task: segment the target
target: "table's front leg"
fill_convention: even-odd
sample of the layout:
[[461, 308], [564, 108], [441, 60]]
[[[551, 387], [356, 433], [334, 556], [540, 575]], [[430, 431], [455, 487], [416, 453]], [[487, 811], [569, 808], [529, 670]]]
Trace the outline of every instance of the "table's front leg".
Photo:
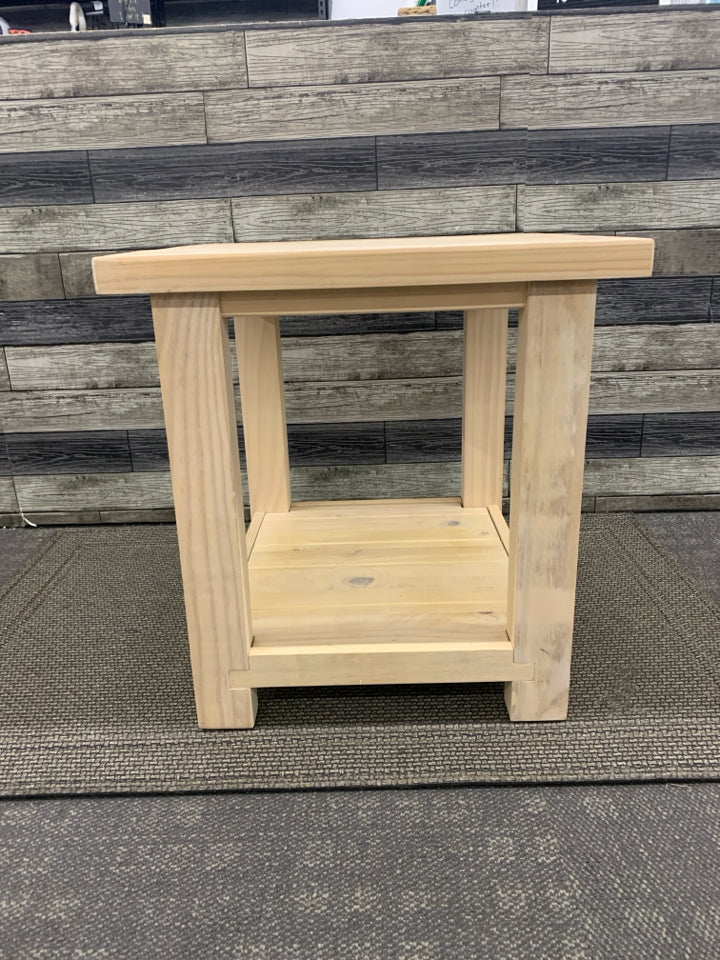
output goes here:
[[230, 690], [229, 670], [248, 669], [252, 630], [242, 488], [227, 324], [220, 312], [218, 296], [211, 294], [154, 294], [152, 306], [168, 442], [198, 721], [203, 728], [240, 728], [253, 726], [257, 702], [254, 690]]
[[511, 475], [511, 503], [508, 614], [508, 628], [516, 662], [534, 662], [535, 680], [506, 683], [506, 701], [512, 721], [565, 720], [568, 708], [577, 562], [595, 306], [596, 283], [587, 281], [529, 283], [527, 304], [520, 316]]

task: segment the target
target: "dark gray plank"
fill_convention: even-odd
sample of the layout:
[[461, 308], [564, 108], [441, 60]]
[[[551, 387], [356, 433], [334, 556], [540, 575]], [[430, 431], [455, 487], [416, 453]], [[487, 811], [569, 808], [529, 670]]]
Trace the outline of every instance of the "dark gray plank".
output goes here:
[[602, 15], [553, 18], [550, 46], [549, 73], [566, 73], [608, 71], [635, 71], [700, 69], [720, 66], [720, 19], [709, 11], [656, 11], [642, 11], [640, 20], [637, 13], [614, 13]]
[[179, 93], [175, 94], [151, 94], [129, 97], [101, 97], [36, 100], [22, 100], [0, 103], [0, 153], [48, 150], [99, 149], [159, 145], [205, 143], [206, 137], [202, 93]]
[[248, 31], [246, 37], [250, 86], [366, 83], [379, 81], [428, 79], [509, 73], [544, 73], [547, 69], [549, 18], [519, 18], [494, 22], [489, 19], [452, 21], [441, 18], [424, 18], [426, 22], [420, 23], [400, 19], [350, 24], [334, 24], [312, 29], [277, 29], [270, 31]]
[[634, 74], [608, 74], [535, 77], [530, 84], [525, 76], [503, 77], [501, 88], [501, 128], [529, 127], [533, 129], [665, 125], [676, 123], [715, 123], [720, 121], [720, 70], [710, 71], [695, 70]]
[[645, 416], [643, 431], [642, 456], [650, 457], [712, 455], [720, 456], [720, 412], [708, 413], [664, 414], [649, 414]]
[[720, 320], [720, 278], [717, 277], [713, 279], [712, 287], [710, 313], [710, 318], [713, 320]]
[[93, 196], [89, 173], [87, 155], [85, 151], [51, 153], [0, 154], [0, 207], [40, 204], [93, 203]]
[[583, 231], [642, 230], [711, 227], [720, 223], [720, 180], [698, 180], [643, 183], [533, 185], [518, 186], [517, 213], [519, 228], [524, 231]]
[[132, 470], [127, 432], [97, 431], [82, 432], [32, 433], [26, 434], [10, 433], [5, 436], [13, 475], [122, 473]]
[[38, 299], [64, 297], [64, 291], [57, 252], [46, 254], [18, 255], [0, 255], [0, 300], [24, 301]]
[[419, 312], [410, 314], [392, 313], [340, 315], [325, 316], [321, 315], [294, 316], [282, 317], [280, 321], [281, 332], [283, 336], [297, 337], [306, 336], [357, 335], [380, 333], [407, 333], [431, 330], [435, 328], [435, 314], [430, 312]]
[[686, 180], [693, 179], [708, 179], [720, 177], [720, 124], [676, 126], [671, 129], [668, 175], [670, 179]]
[[[464, 315], [462, 311], [438, 311], [436, 314], [436, 329], [441, 330], [462, 330], [464, 323]], [[510, 327], [516, 327], [518, 324], [518, 309], [510, 309], [508, 321]]]
[[101, 523], [116, 523], [120, 524], [141, 523], [175, 523], [175, 512], [173, 508], [166, 509], [116, 510], [101, 510], [99, 514]]
[[374, 141], [370, 138], [343, 138], [334, 139], [225, 144], [132, 150], [94, 152], [89, 156], [96, 201], [150, 200], [292, 193], [328, 192], [376, 189], [376, 178]]
[[378, 189], [511, 183], [524, 181], [527, 152], [527, 134], [523, 131], [474, 131], [382, 137], [377, 139]]
[[720, 456], [691, 456], [685, 457], [661, 457], [653, 458], [643, 457], [625, 460], [609, 459], [588, 460], [586, 465], [584, 491], [587, 495], [602, 496], [635, 496], [691, 494], [716, 494], [720, 487]]
[[720, 494], [677, 494], [679, 495], [619, 496], [596, 497], [596, 512], [610, 512], [625, 511], [629, 512], [684, 511], [697, 511], [720, 510]]
[[588, 421], [585, 455], [587, 459], [610, 458], [629, 458], [640, 457], [641, 451], [642, 415], [599, 416], [591, 415]]
[[250, 241], [285, 239], [335, 239], [342, 238], [455, 234], [513, 231], [515, 223], [515, 188], [511, 186], [487, 186], [447, 189], [405, 190], [232, 199], [232, 208], [236, 239]]
[[495, 76], [458, 80], [438, 80], [241, 91], [231, 89], [205, 93], [208, 143], [221, 142], [355, 136], [371, 136], [384, 133], [414, 133], [458, 130], [498, 129], [500, 82]]
[[649, 127], [607, 129], [534, 130], [527, 133], [527, 161], [526, 182], [533, 184], [555, 184], [568, 183], [654, 181], [666, 179], [669, 127]]
[[29, 302], [0, 302], [0, 341], [6, 345], [35, 345], [101, 343], [117, 341], [140, 342], [154, 339], [149, 297], [97, 297], [92, 299], [58, 300], [41, 300]]
[[717, 273], [720, 262], [720, 229], [677, 229], [642, 231], [617, 230], [618, 235], [647, 236], [654, 238], [655, 242], [654, 274], [659, 275], [687, 274], [692, 275], [711, 275]]
[[110, 247], [130, 249], [233, 240], [229, 200], [194, 200], [36, 207], [32, 208], [23, 207], [0, 209], [0, 250], [11, 252], [64, 251], [77, 250], [80, 245], [98, 250]]
[[599, 325], [611, 324], [668, 323], [672, 324], [701, 322], [707, 320], [709, 316], [712, 277], [654, 277], [637, 279], [599, 280], [595, 322]]
[[0, 432], [0, 476], [10, 476], [12, 472], [11, 460], [10, 462], [7, 446], [6, 437], [4, 433]]
[[14, 515], [18, 513], [18, 503], [13, 479], [9, 477], [0, 477], [0, 515]]
[[101, 37], [80, 35], [38, 43], [3, 45], [1, 59], [4, 79], [0, 93], [0, 99], [13, 100], [32, 98], [71, 98], [167, 91], [193, 91], [225, 86], [242, 87], [246, 85], [245, 53], [242, 33], [233, 31], [210, 33], [165, 34], [142, 30], [124, 32], [121, 36], [109, 34]]

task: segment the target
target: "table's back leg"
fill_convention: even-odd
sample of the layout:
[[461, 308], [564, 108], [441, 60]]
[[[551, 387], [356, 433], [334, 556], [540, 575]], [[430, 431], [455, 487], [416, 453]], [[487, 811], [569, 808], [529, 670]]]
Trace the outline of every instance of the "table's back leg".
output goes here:
[[465, 312], [462, 444], [462, 503], [467, 507], [502, 505], [507, 348], [508, 310], [504, 308], [469, 309]]
[[195, 694], [199, 726], [206, 728], [236, 728], [253, 726], [257, 702], [254, 689], [230, 690], [229, 670], [248, 668], [252, 631], [242, 489], [227, 324], [220, 312], [218, 296], [211, 294], [164, 294], [151, 297], [170, 459]]
[[595, 281], [529, 283], [527, 304], [520, 316], [511, 478], [511, 505], [509, 571], [508, 628], [516, 662], [535, 662], [535, 680], [506, 683], [506, 700], [511, 720], [560, 720], [567, 717], [577, 562], [596, 289]]
[[245, 450], [247, 461], [247, 473], [252, 514], [272, 512], [288, 512], [291, 503], [288, 446], [279, 321], [278, 316], [235, 316], [235, 335], [237, 350]]

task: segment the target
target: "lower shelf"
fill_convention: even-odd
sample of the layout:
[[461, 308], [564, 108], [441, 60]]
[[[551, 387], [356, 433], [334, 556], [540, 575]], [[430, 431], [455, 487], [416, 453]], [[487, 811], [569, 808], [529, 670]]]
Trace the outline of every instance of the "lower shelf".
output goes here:
[[463, 508], [458, 499], [297, 503], [288, 514], [268, 514], [254, 519], [249, 554], [250, 583], [254, 633], [249, 670], [230, 671], [232, 688], [335, 684], [458, 682], [533, 679], [533, 664], [515, 664], [506, 631], [507, 553], [489, 511], [484, 508]]

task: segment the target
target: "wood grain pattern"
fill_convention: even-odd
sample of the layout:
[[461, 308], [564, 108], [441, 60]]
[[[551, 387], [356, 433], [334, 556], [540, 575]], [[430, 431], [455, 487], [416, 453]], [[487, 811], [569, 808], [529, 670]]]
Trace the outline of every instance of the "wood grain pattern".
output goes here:
[[720, 281], [717, 277], [713, 279], [712, 288], [710, 310], [710, 319], [715, 320], [720, 319]]
[[549, 21], [540, 18], [510, 19], [500, 22], [446, 21], [440, 18], [420, 24], [391, 21], [356, 24], [329, 25], [325, 28], [248, 31], [246, 36], [250, 86], [368, 83], [381, 81], [434, 79], [457, 76], [461, 77], [519, 72], [542, 73], [546, 72]]
[[0, 514], [16, 514], [19, 512], [18, 503], [16, 496], [14, 482], [12, 478], [8, 477], [0, 477]]
[[669, 179], [683, 180], [720, 178], [720, 124], [707, 124], [705, 125], [680, 125], [673, 127], [671, 132], [668, 174]]
[[707, 69], [720, 66], [720, 20], [703, 10], [680, 11], [643, 11], [641, 28], [636, 14], [624, 13], [578, 17], [556, 17], [552, 19], [549, 61], [549, 73], [638, 71]]
[[95, 152], [90, 153], [90, 167], [96, 202], [210, 198], [291, 193], [330, 192], [376, 189], [375, 149], [372, 138], [349, 138], [226, 144]]
[[14, 475], [123, 473], [132, 471], [129, 442], [126, 432], [97, 431], [69, 433], [6, 433], [7, 448]]
[[74, 250], [83, 245], [97, 244], [98, 249], [108, 248], [156, 247], [171, 244], [195, 243], [232, 240], [231, 218], [228, 200], [184, 200], [186, 201], [144, 202], [125, 204], [63, 205], [43, 207], [24, 207], [0, 209], [0, 250], [19, 253], [46, 250], [61, 251]]
[[13, 471], [10, 459], [8, 453], [6, 439], [4, 434], [0, 433], [0, 476], [11, 476]]
[[251, 513], [284, 513], [290, 509], [290, 487], [288, 443], [279, 324], [277, 317], [235, 317], [235, 326], [242, 412], [242, 419]]
[[29, 517], [36, 513], [62, 511], [115, 509], [120, 504], [132, 504], [134, 509], [170, 509], [173, 505], [170, 472], [136, 473], [84, 475], [25, 476], [14, 479], [21, 508]]
[[409, 333], [435, 329], [435, 313], [431, 311], [416, 311], [409, 314], [393, 313], [339, 315], [309, 315], [280, 317], [281, 333], [284, 336], [325, 336], [382, 333]]
[[688, 414], [648, 414], [644, 419], [642, 447], [642, 455], [649, 457], [676, 456], [720, 456], [720, 412]]
[[0, 154], [0, 206], [23, 206], [33, 204], [92, 203], [93, 199], [87, 156], [84, 151], [51, 153]]
[[[119, 36], [87, 37], [80, 35], [38, 43], [3, 45], [0, 60], [5, 78], [0, 95], [5, 100], [36, 98], [74, 98], [104, 96], [111, 94], [143, 94], [148, 92], [202, 90], [227, 85], [242, 87], [246, 85], [245, 53], [242, 33], [233, 31], [207, 33], [165, 34], [139, 30]], [[39, 61], [44, 65], [38, 70]]]
[[720, 456], [685, 456], [677, 457], [638, 458], [626, 461], [617, 459], [587, 461], [585, 488], [586, 493], [598, 496], [647, 496], [655, 494], [716, 494], [720, 488]]
[[247, 669], [253, 634], [243, 509], [243, 488], [239, 460], [235, 407], [230, 376], [230, 357], [227, 325], [221, 315], [217, 295], [154, 295], [152, 305], [172, 475], [173, 492], [198, 722], [204, 728], [253, 726], [258, 699], [252, 690], [229, 691], [227, 683], [229, 669]]
[[607, 512], [628, 511], [632, 512], [651, 511], [697, 511], [716, 510], [720, 509], [720, 494], [693, 494], [683, 495], [674, 495], [622, 496], [600, 497], [595, 498], [596, 512]]
[[46, 254], [18, 255], [0, 255], [0, 301], [28, 301], [39, 299], [63, 297], [64, 293], [57, 252]]
[[505, 131], [490, 130], [484, 131], [431, 133], [381, 137], [377, 138], [378, 189], [423, 188], [524, 182], [525, 177], [528, 145], [526, 131]]
[[11, 385], [4, 348], [0, 347], [0, 391], [9, 390]]
[[[106, 344], [108, 340], [130, 342], [152, 341], [153, 331], [148, 297], [97, 297], [93, 299], [56, 300], [42, 300], [19, 302], [0, 302], [0, 342], [9, 345]], [[129, 387], [132, 383], [123, 381], [126, 372], [117, 371], [115, 376], [101, 365], [113, 360], [113, 346], [108, 345], [109, 353], [104, 353], [105, 347], [86, 349], [82, 347], [55, 353], [55, 348], [50, 349], [50, 355], [54, 354], [60, 366], [53, 376], [54, 382], [61, 383], [63, 370], [69, 375], [69, 382], [80, 384], [79, 389], [105, 384]], [[93, 365], [93, 371], [83, 378], [71, 373], [73, 353]], [[137, 351], [136, 361], [147, 367], [147, 347], [145, 352]], [[153, 356], [154, 382], [157, 383], [156, 363]], [[46, 350], [40, 350], [34, 354], [39, 359]], [[132, 377], [132, 368], [125, 371]]]
[[591, 76], [577, 74], [534, 78], [530, 87], [525, 77], [507, 77], [502, 79], [500, 128], [563, 128], [664, 125], [675, 123], [715, 123], [720, 121], [720, 69], [634, 74], [606, 74]]
[[204, 143], [206, 138], [202, 93], [182, 93], [178, 94], [151, 94], [129, 97], [98, 97], [40, 100], [17, 100], [0, 103], [0, 153], [50, 150], [95, 149], [158, 145]]
[[175, 523], [175, 512], [173, 508], [166, 509], [156, 509], [134, 510], [126, 509], [104, 510], [99, 511], [99, 523], [117, 523], [121, 524], [134, 523]]
[[518, 357], [518, 385], [513, 442], [507, 627], [516, 662], [535, 664], [534, 680], [506, 683], [506, 702], [511, 720], [558, 720], [567, 717], [580, 518], [594, 320], [596, 284], [580, 280], [573, 283], [529, 284], [527, 305], [520, 318]]
[[518, 186], [518, 222], [520, 229], [525, 231], [546, 230], [640, 230], [708, 227], [720, 223], [720, 180], [585, 185], [579, 184]]
[[99, 254], [109, 254], [117, 251], [105, 249], [91, 252], [82, 252], [60, 253], [59, 258], [66, 298], [84, 298], [97, 296], [94, 285], [91, 262], [93, 257]]
[[686, 276], [682, 277], [669, 276], [626, 280], [620, 279], [599, 281], [596, 311], [596, 324], [678, 323], [705, 321], [709, 318], [709, 309], [711, 278]]
[[666, 176], [670, 127], [620, 127], [605, 129], [534, 130], [526, 133], [527, 153], [525, 178], [518, 177], [518, 182], [558, 184], [570, 183], [651, 181], [664, 180]]
[[13, 391], [0, 394], [0, 421], [11, 422], [15, 432], [39, 432], [144, 429], [163, 427], [162, 405], [159, 388], [146, 389], [71, 391]]
[[[662, 275], [684, 274], [693, 275], [711, 275], [717, 272], [720, 259], [720, 228], [709, 229], [679, 229], [655, 230], [651, 232], [632, 231], [633, 236], [651, 236], [655, 242], [655, 250], [654, 273]], [[625, 231], [620, 229], [617, 235], [623, 235]]]
[[[243, 91], [223, 90], [205, 94], [208, 142], [251, 140], [278, 140], [350, 136], [359, 137], [387, 133], [444, 131], [449, 127], [460, 130], [497, 129], [500, 91], [500, 80], [492, 76], [472, 79], [404, 82]], [[412, 112], [406, 108], [411, 100]]]

